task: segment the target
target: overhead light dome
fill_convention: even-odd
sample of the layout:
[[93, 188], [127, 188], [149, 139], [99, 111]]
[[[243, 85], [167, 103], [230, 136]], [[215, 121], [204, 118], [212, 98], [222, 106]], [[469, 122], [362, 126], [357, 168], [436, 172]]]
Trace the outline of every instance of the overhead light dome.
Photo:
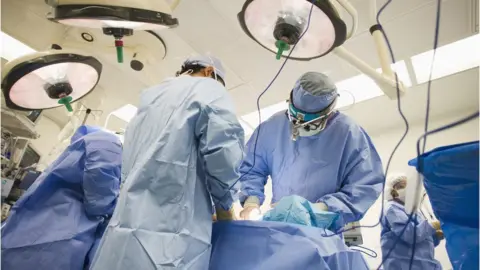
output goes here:
[[[347, 29], [345, 24], [329, 1], [316, 1], [312, 2], [307, 0], [247, 0], [238, 16], [242, 28], [247, 35], [265, 48], [276, 54], [277, 52], [277, 57], [289, 55], [289, 51], [296, 43], [295, 50], [291, 53], [290, 58], [296, 60], [309, 60], [321, 57], [344, 43], [347, 37]], [[309, 18], [312, 9], [309, 27], [307, 32], [305, 32]], [[304, 32], [306, 33], [301, 37]]]
[[117, 54], [117, 61], [123, 64], [123, 37], [133, 35], [134, 30], [156, 30], [178, 26], [178, 20], [170, 15], [174, 7], [178, 4], [179, 0], [174, 1], [172, 6], [168, 4], [163, 0], [46, 0], [47, 4], [53, 7], [53, 11], [47, 15], [48, 19], [60, 23], [70, 26], [78, 27], [103, 29], [103, 33], [114, 37]]
[[159, 0], [152, 1], [146, 0], [93, 0], [89, 1], [81, 0], [60, 0], [56, 1], [47, 1], [47, 3], [53, 7], [53, 11], [48, 15], [48, 19], [64, 24], [77, 27], [98, 28], [122, 28], [136, 30], [154, 30], [178, 26], [178, 20], [170, 16], [171, 8], [165, 1]]
[[94, 57], [82, 55], [73, 51], [61, 50], [52, 50], [45, 52], [40, 52], [27, 55], [10, 62], [6, 64], [2, 70], [2, 79], [1, 86], [5, 99], [6, 105], [12, 109], [27, 111], [33, 110], [55, 108], [55, 107], [64, 106], [70, 111], [72, 110], [70, 103], [82, 98], [93, 90], [99, 81], [102, 69], [102, 64]]

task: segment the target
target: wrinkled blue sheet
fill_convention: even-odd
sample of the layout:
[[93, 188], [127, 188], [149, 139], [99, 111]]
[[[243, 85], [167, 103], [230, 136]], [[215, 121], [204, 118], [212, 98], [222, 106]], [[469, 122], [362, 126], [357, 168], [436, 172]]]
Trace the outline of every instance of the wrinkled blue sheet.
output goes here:
[[317, 228], [277, 222], [259, 221], [235, 221], [231, 222], [216, 222], [213, 227], [212, 246], [212, 252], [209, 270], [241, 270], [245, 269], [254, 270], [267, 270], [271, 269], [282, 270], [300, 269], [305, 270], [347, 270], [351, 269], [360, 270], [369, 269], [361, 253], [348, 248], [340, 236], [322, 237], [325, 233], [330, 234], [332, 232]]
[[[424, 185], [430, 199], [435, 215], [441, 221], [441, 225], [446, 241], [446, 248], [451, 262], [455, 270], [478, 269], [479, 255], [479, 141], [468, 143], [460, 144], [437, 148], [421, 156], [424, 163], [421, 172], [424, 177]], [[418, 159], [413, 159], [408, 163], [412, 166], [417, 166]]]

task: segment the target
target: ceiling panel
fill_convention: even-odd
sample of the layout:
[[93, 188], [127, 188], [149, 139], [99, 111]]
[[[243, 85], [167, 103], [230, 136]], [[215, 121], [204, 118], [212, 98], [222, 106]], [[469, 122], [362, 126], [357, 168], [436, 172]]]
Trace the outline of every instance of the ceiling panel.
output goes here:
[[33, 48], [37, 50], [44, 50], [49, 49], [52, 43], [55, 43], [62, 39], [66, 28], [62, 25], [48, 21], [45, 16], [39, 15], [25, 8], [26, 1], [12, 0], [1, 0], [1, 27], [4, 32], [12, 36]]
[[[469, 70], [433, 81], [431, 87], [431, 117], [438, 117], [448, 115], [457, 115], [458, 112], [473, 112], [479, 108], [479, 68]], [[343, 113], [350, 116], [370, 133], [377, 133], [395, 126], [402, 126], [402, 120], [397, 109], [397, 101], [390, 100], [385, 96], [380, 97], [357, 104]], [[421, 84], [409, 89], [407, 94], [401, 100], [402, 108], [408, 120], [415, 122], [424, 121], [427, 88], [427, 84]]]
[[[273, 55], [248, 38], [241, 30], [236, 17], [245, 0], [183, 0], [174, 14], [181, 21], [178, 28], [157, 32], [167, 44], [167, 57], [148, 68], [150, 74], [132, 74], [130, 70], [111, 61], [104, 61], [104, 70], [100, 84], [105, 91], [102, 108], [107, 111], [124, 103], [136, 103], [140, 92], [153, 82], [158, 82], [178, 71], [183, 61], [189, 56], [201, 53], [210, 53], [222, 59], [227, 69], [227, 85], [237, 105], [237, 112], [241, 115], [256, 110], [256, 98], [265, 88], [280, 68], [282, 61], [277, 61]], [[392, 2], [381, 18], [392, 44], [397, 60], [408, 59], [412, 56], [432, 48], [436, 0], [404, 0]], [[2, 0], [2, 30], [37, 50], [47, 49], [51, 43], [62, 40], [67, 29], [61, 25], [47, 21], [44, 16], [48, 8], [41, 0]], [[296, 79], [305, 71], [317, 71], [326, 73], [335, 81], [342, 81], [360, 73], [342, 60], [332, 54], [319, 59], [307, 62], [296, 61], [288, 61], [282, 73], [262, 99], [261, 103], [262, 107], [274, 104], [286, 99]], [[475, 29], [477, 17], [472, 11], [474, 0], [443, 0], [440, 39], [440, 46], [471, 35]], [[350, 0], [359, 13], [359, 30], [354, 38], [346, 42], [345, 46], [363, 60], [375, 68], [380, 67], [370, 34], [366, 31], [372, 23], [368, 15], [370, 8], [367, 0]], [[436, 104], [449, 104], [449, 110], [459, 109], [464, 106], [463, 102], [473, 102], [472, 99], [463, 100], [464, 96], [452, 98], [447, 85], [453, 86], [461, 83], [463, 91], [470, 91], [472, 87], [478, 87], [478, 76], [470, 71], [456, 76], [451, 76], [438, 81], [450, 81], [445, 84], [435, 83], [437, 93], [445, 93], [436, 97]], [[391, 102], [384, 96], [356, 105], [348, 111], [363, 122], [367, 122], [372, 109], [379, 109], [383, 103], [389, 108]], [[416, 94], [409, 93], [405, 100], [421, 107], [423, 100]], [[387, 0], [379, 0], [376, 5], [380, 7]], [[472, 75], [477, 79], [477, 84], [471, 83]], [[142, 40], [139, 34], [133, 38]], [[37, 28], [43, 29], [39, 36]], [[351, 24], [347, 16], [347, 24]], [[394, 113], [387, 116], [395, 117]]]

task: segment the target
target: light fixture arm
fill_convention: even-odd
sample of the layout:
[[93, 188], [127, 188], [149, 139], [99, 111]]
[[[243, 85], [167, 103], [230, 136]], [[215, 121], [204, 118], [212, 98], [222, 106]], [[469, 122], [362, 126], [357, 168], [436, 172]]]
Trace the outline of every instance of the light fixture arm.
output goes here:
[[[338, 47], [334, 49], [335, 54], [349, 63], [354, 67], [374, 80], [386, 95], [391, 99], [397, 99], [397, 80], [394, 72], [391, 67], [391, 62], [390, 57], [385, 39], [382, 33], [381, 25], [377, 24], [376, 19], [377, 12], [376, 5], [376, 0], [370, 0], [371, 9], [370, 20], [373, 24], [370, 30], [380, 62], [382, 73], [378, 73], [375, 69], [353, 54], [342, 46]], [[405, 92], [405, 87], [399, 79], [398, 87], [402, 96]], [[340, 2], [345, 0], [335, 0]]]
[[181, 0], [173, 0], [171, 4], [170, 3], [170, 8], [173, 12], [179, 4]]
[[343, 9], [347, 11], [347, 13], [351, 16], [352, 20], [352, 27], [348, 33], [346, 38], [347, 40], [351, 38], [354, 35], [358, 28], [358, 14], [356, 10], [353, 5], [352, 6], [348, 0], [335, 0]]

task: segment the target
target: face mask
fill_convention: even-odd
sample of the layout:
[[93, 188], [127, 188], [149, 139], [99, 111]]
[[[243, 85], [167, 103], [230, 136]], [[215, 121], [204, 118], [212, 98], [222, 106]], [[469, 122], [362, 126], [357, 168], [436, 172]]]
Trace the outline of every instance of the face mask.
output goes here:
[[406, 190], [404, 189], [399, 189], [401, 190], [397, 190], [398, 195], [397, 199], [403, 202], [405, 202], [406, 194]]

